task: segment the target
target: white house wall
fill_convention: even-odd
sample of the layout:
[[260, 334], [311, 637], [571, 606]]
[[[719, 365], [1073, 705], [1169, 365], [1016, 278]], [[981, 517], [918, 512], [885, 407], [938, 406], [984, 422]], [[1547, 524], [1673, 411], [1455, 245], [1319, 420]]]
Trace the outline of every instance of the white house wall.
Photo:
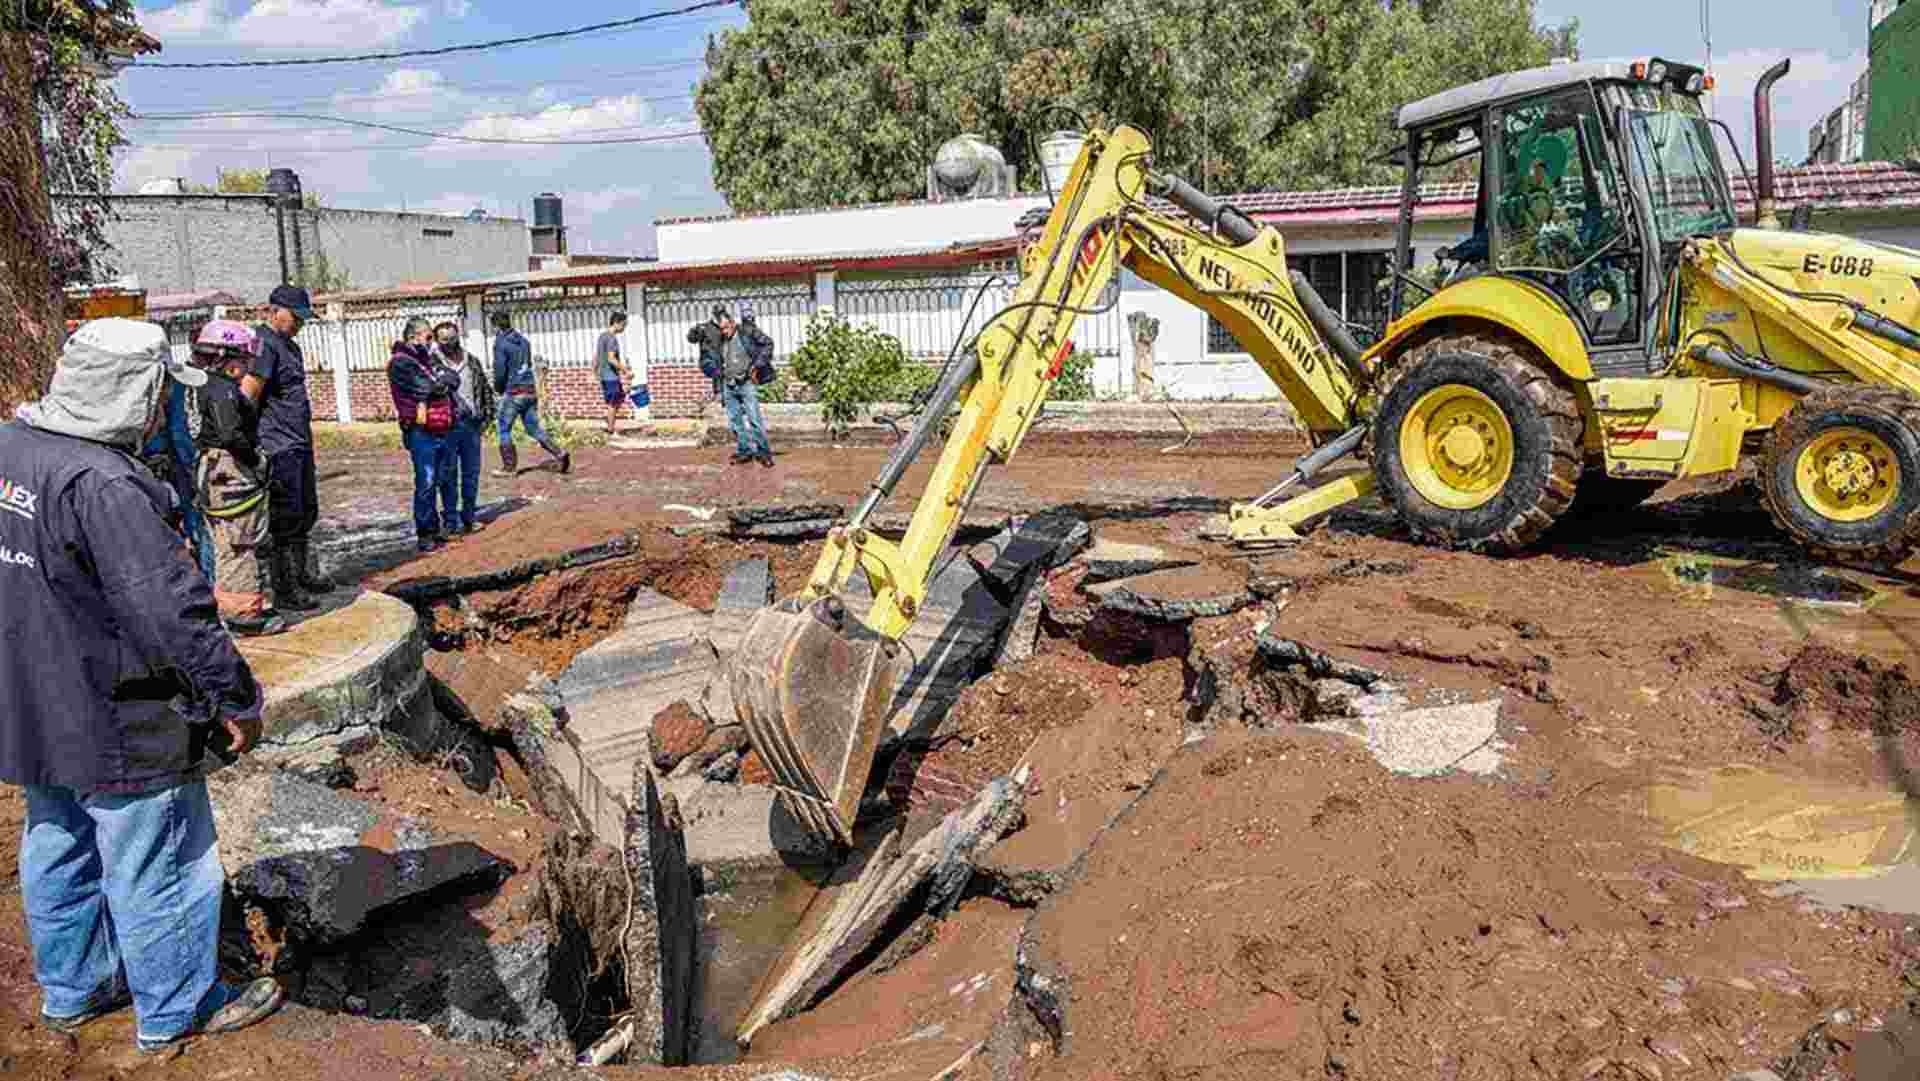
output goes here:
[[1004, 239], [1014, 233], [1017, 220], [1030, 209], [1047, 205], [1044, 195], [1024, 197], [862, 207], [700, 221], [662, 222], [655, 230], [659, 257], [664, 262], [802, 256], [825, 252], [876, 249], [917, 250]]
[[[1207, 354], [1207, 314], [1175, 296], [1129, 273], [1124, 276], [1120, 309], [1121, 325], [1136, 310], [1161, 321], [1155, 347], [1154, 375], [1159, 388], [1175, 399], [1271, 399], [1279, 392], [1248, 354]], [[1363, 229], [1289, 230], [1282, 234], [1288, 254], [1385, 252], [1393, 249], [1394, 234], [1392, 225]], [[1415, 267], [1428, 265], [1437, 249], [1454, 245], [1467, 234], [1471, 226], [1464, 222], [1419, 222], [1414, 231]], [[1131, 378], [1130, 355], [1126, 367]]]

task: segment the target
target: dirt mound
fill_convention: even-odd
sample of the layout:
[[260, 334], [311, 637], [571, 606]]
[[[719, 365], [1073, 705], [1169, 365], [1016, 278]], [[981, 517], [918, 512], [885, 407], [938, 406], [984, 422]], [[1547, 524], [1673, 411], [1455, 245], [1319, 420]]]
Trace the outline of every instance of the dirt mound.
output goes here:
[[1033, 1078], [1194, 1077], [1445, 1077], [1460, 1081], [1520, 1077], [1721, 1077], [1785, 1051], [1826, 1013], [1900, 1000], [1899, 965], [1867, 918], [1853, 912], [1818, 925], [1723, 869], [1636, 842], [1634, 824], [1609, 813], [1460, 779], [1412, 785], [1391, 783], [1361, 749], [1331, 736], [1226, 733], [1179, 754], [1148, 795], [1109, 830], [1073, 885], [1041, 906], [1023, 944], [1026, 1001], [1059, 1008], [1060, 1057], [997, 1064]]
[[1870, 657], [1847, 654], [1826, 645], [1814, 644], [1802, 648], [1772, 680], [1771, 699], [1753, 706], [1764, 733], [1781, 742], [1803, 742], [1815, 728], [1892, 736], [1920, 733], [1920, 686], [1914, 683], [1903, 664], [1887, 665]]

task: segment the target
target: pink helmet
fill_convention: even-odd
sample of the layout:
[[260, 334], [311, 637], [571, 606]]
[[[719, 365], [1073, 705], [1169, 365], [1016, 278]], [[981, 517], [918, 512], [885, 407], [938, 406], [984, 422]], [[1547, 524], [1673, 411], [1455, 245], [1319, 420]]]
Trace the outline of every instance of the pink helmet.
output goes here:
[[232, 320], [219, 319], [207, 323], [196, 338], [195, 352], [219, 353], [231, 350], [251, 356], [257, 353], [258, 340], [255, 331], [243, 323]]

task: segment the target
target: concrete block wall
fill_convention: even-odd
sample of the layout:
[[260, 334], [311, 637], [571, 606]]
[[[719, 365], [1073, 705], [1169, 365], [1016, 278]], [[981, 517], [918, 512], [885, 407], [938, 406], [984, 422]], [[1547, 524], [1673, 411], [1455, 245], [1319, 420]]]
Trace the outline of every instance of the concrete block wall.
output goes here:
[[[240, 195], [122, 195], [109, 199], [114, 213], [105, 226], [116, 274], [132, 276], [150, 295], [222, 290], [258, 303], [281, 281], [279, 220], [269, 197]], [[310, 267], [321, 254], [335, 273], [345, 272], [353, 289], [375, 289], [460, 276], [525, 272], [531, 242], [524, 220], [323, 208], [288, 211], [286, 240], [288, 265], [292, 268], [297, 248]]]

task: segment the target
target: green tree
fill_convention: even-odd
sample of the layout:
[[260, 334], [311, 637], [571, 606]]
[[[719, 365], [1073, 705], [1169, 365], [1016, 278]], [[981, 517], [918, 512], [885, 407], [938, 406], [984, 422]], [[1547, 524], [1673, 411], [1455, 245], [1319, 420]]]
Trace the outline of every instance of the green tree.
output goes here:
[[1069, 9], [1047, 0], [754, 0], [746, 27], [709, 40], [707, 74], [696, 87], [696, 106], [713, 155], [716, 185], [741, 212], [911, 197], [924, 191], [926, 165], [941, 142], [963, 131], [979, 133], [1019, 165], [1023, 189], [1040, 190], [1036, 142], [1057, 127], [1131, 123], [1154, 137], [1157, 162], [1217, 192], [1391, 182], [1394, 170], [1383, 161], [1398, 105], [1451, 86], [1577, 51], [1577, 27], [1538, 29], [1532, 0], [1173, 0], [1147, 6], [1116, 0]]
[[[130, 0], [18, 0], [0, 5], [0, 339], [14, 344], [0, 370], [0, 413], [39, 393], [49, 372], [63, 326], [61, 286], [111, 274], [104, 228], [111, 212], [105, 197], [112, 187], [112, 152], [124, 143], [117, 123], [128, 112], [111, 87], [108, 60], [158, 51], [159, 43], [139, 30]], [[62, 200], [54, 207], [49, 188], [86, 197]]]

